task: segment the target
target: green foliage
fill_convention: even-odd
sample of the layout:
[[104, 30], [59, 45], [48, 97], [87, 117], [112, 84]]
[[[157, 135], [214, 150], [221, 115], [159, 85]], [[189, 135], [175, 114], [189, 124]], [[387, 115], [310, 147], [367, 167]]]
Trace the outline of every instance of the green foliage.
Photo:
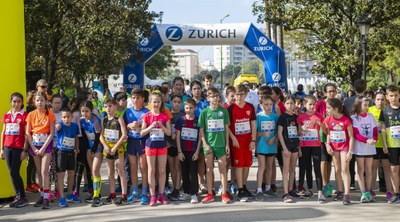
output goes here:
[[177, 72], [173, 70], [175, 69], [169, 69], [177, 65], [177, 63], [173, 60], [172, 56], [173, 52], [172, 46], [165, 46], [150, 59], [145, 65], [145, 72], [147, 76], [151, 79], [164, 78], [169, 79], [172, 73], [173, 72]]
[[[302, 35], [293, 36], [294, 44], [299, 46], [301, 51], [307, 54], [309, 57], [318, 61], [319, 65], [314, 67], [312, 71], [316, 73], [321, 73], [326, 75], [330, 79], [347, 84], [352, 84], [354, 80], [361, 77], [362, 70], [361, 47], [361, 39], [358, 22], [362, 17], [367, 16], [371, 22], [371, 28], [369, 37], [367, 61], [380, 61], [385, 60], [383, 56], [379, 58], [374, 54], [384, 51], [385, 45], [391, 45], [395, 47], [399, 47], [399, 37], [398, 32], [400, 24], [395, 22], [400, 16], [400, 1], [396, 0], [374, 1], [376, 0], [356, 1], [352, 0], [348, 1], [334, 0], [329, 1], [317, 0], [312, 1], [306, 0], [260, 0], [253, 3], [253, 13], [258, 16], [259, 22], [269, 22], [282, 25], [287, 32], [296, 31]], [[308, 38], [303, 38], [305, 34]]]
[[84, 82], [90, 82], [95, 78], [107, 78], [108, 74], [118, 73], [122, 66], [135, 56], [138, 41], [143, 36], [147, 35], [154, 20], [158, 18], [158, 13], [147, 11], [151, 0], [87, 0], [83, 1], [75, 0], [25, 0], [26, 60], [27, 70], [43, 70], [44, 78], [49, 81], [50, 89], [54, 86], [85, 87]]

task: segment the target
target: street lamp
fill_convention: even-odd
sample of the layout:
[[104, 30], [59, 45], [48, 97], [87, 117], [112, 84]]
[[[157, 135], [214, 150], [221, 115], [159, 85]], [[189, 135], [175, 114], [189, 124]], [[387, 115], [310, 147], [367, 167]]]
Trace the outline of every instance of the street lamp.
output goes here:
[[366, 52], [367, 40], [369, 32], [370, 24], [369, 20], [365, 17], [363, 17], [358, 23], [360, 30], [360, 31], [362, 38], [362, 61], [363, 65], [362, 70], [362, 78], [366, 80]]
[[[223, 66], [222, 61], [223, 63], [222, 50], [222, 44], [220, 47], [220, 58], [221, 62], [220, 60], [221, 65], [220, 63], [221, 69], [220, 74], [221, 84], [220, 82], [221, 86], [221, 90], [223, 90]], [[227, 14], [221, 19], [220, 20], [220, 24], [222, 24], [223, 20], [231, 15]]]

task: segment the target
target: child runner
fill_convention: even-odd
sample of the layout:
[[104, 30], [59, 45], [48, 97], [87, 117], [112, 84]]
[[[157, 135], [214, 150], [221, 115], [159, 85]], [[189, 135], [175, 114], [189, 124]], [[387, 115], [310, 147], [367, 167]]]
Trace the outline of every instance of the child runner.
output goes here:
[[385, 94], [382, 92], [377, 92], [375, 96], [375, 101], [374, 99], [375, 106], [369, 107], [368, 112], [372, 114], [378, 123], [378, 140], [376, 144], [375, 143], [377, 153], [374, 157], [373, 165], [372, 170], [372, 180], [371, 189], [370, 193], [374, 202], [375, 194], [375, 183], [377, 176], [378, 168], [380, 164], [383, 169], [385, 181], [386, 181], [386, 198], [388, 202], [392, 196], [393, 191], [393, 187], [391, 181], [391, 176], [390, 178], [391, 173], [388, 158], [390, 157], [383, 152], [383, 141], [381, 131], [381, 123], [379, 120], [380, 114], [382, 110], [385, 106], [386, 101], [385, 98]]
[[[125, 124], [123, 117], [116, 114], [116, 110], [117, 102], [112, 98], [106, 98], [104, 102], [104, 107], [107, 115], [102, 121], [102, 130], [100, 140], [104, 148], [103, 152], [103, 156], [105, 156], [110, 184], [110, 194], [106, 200], [107, 204], [108, 203], [114, 202], [116, 205], [125, 204], [127, 200], [127, 180], [124, 169], [124, 154], [125, 150], [123, 144], [126, 139], [127, 135]], [[118, 175], [120, 176], [121, 180], [122, 193], [121, 198], [116, 198], [115, 189], [115, 161], [118, 168]]]
[[[170, 121], [171, 121], [171, 136], [166, 137], [169, 146], [168, 151], [168, 155], [167, 160], [171, 174], [173, 184], [174, 188], [170, 195], [171, 201], [177, 201], [180, 197], [181, 173], [181, 166], [180, 162], [178, 158], [178, 153], [176, 141], [176, 132], [175, 125], [178, 119], [185, 114], [181, 109], [182, 103], [182, 97], [176, 93], [171, 96], [171, 103], [172, 105], [171, 112], [173, 116]], [[182, 200], [187, 200], [186, 198]]]
[[262, 185], [264, 176], [266, 173], [266, 184], [265, 190], [269, 190], [268, 191], [267, 195], [274, 196], [274, 194], [271, 190], [272, 175], [273, 161], [277, 151], [277, 147], [276, 142], [277, 138], [276, 133], [277, 127], [278, 115], [272, 112], [272, 108], [274, 105], [273, 99], [269, 96], [265, 96], [261, 98], [260, 107], [261, 105], [262, 112], [258, 113], [256, 117], [257, 127], [258, 140], [257, 145], [258, 169], [257, 174], [257, 185], [256, 200], [261, 201], [265, 200], [264, 199], [263, 189]]
[[177, 122], [175, 126], [176, 130], [176, 142], [178, 150], [178, 157], [181, 162], [182, 166], [181, 167], [182, 171], [183, 187], [184, 192], [181, 198], [183, 200], [190, 198], [192, 204], [198, 203], [197, 193], [198, 191], [198, 179], [197, 175], [198, 163], [198, 155], [200, 151], [199, 133], [198, 131], [199, 129], [197, 125], [198, 120], [194, 113], [196, 109], [196, 100], [189, 98], [184, 102], [185, 115], [180, 117]]
[[68, 206], [66, 198], [64, 196], [64, 178], [66, 170], [68, 174], [67, 185], [67, 193], [72, 194], [73, 185], [74, 181], [75, 167], [75, 155], [79, 150], [79, 143], [78, 139], [79, 131], [78, 125], [76, 123], [72, 123], [72, 111], [68, 108], [64, 108], [61, 113], [62, 122], [59, 123], [60, 125], [57, 130], [56, 135], [57, 141], [56, 146], [57, 150], [56, 155], [56, 162], [57, 176], [58, 180], [56, 185], [60, 193], [59, 206], [62, 207], [66, 207]]
[[203, 151], [205, 155], [207, 184], [208, 194], [202, 199], [202, 203], [208, 203], [214, 201], [214, 196], [212, 192], [213, 181], [214, 157], [218, 158], [218, 165], [221, 178], [221, 182], [223, 187], [222, 200], [223, 203], [230, 203], [231, 201], [226, 191], [227, 190], [226, 165], [226, 155], [229, 154], [229, 115], [227, 110], [219, 106], [221, 99], [218, 89], [214, 88], [210, 88], [207, 92], [207, 98], [211, 105], [202, 111], [199, 118], [198, 125], [200, 128], [200, 135], [203, 145]]
[[370, 100], [366, 97], [358, 96], [354, 103], [352, 114], [353, 129], [355, 140], [354, 149], [354, 153], [356, 158], [357, 166], [357, 171], [358, 181], [361, 193], [362, 193], [360, 202], [365, 203], [372, 201], [372, 197], [370, 193], [371, 186], [372, 180], [372, 171], [373, 157], [376, 153], [375, 145], [377, 141], [378, 137], [378, 125], [376, 121], [372, 115], [367, 112], [369, 107], [369, 102]]
[[289, 190], [292, 186], [294, 182], [296, 164], [299, 153], [299, 141], [297, 129], [298, 128], [297, 119], [297, 115], [294, 114], [295, 104], [295, 100], [292, 96], [288, 96], [283, 100], [285, 107], [286, 111], [279, 116], [278, 123], [278, 137], [282, 147], [283, 167], [282, 171], [283, 175], [284, 194], [282, 198], [284, 203], [292, 203], [295, 192]]
[[[329, 116], [325, 118], [324, 123], [327, 129], [327, 141], [326, 145], [328, 153], [333, 156], [333, 161], [334, 161], [337, 189], [338, 190], [336, 196], [332, 199], [335, 201], [343, 199], [343, 204], [347, 206], [351, 202], [349, 194], [350, 190], [350, 180], [349, 163], [352, 157], [353, 152], [354, 148], [354, 138], [353, 129], [352, 125], [351, 120], [348, 116], [345, 108], [340, 100], [336, 98], [332, 98], [327, 100], [327, 111], [329, 114]], [[343, 195], [343, 184], [344, 182], [344, 198]]]
[[242, 202], [246, 202], [250, 199], [254, 199], [254, 195], [247, 189], [246, 185], [250, 168], [252, 164], [252, 150], [254, 150], [256, 145], [256, 134], [257, 136], [255, 110], [252, 104], [244, 101], [248, 93], [248, 88], [244, 85], [241, 84], [236, 87], [235, 102], [228, 109], [230, 121], [231, 119], [230, 130], [230, 138], [232, 143], [230, 148], [232, 155], [232, 162], [235, 169], [235, 176], [237, 183], [239, 192], [238, 195], [238, 199]]
[[[166, 178], [166, 168], [168, 148], [167, 147], [167, 143], [164, 135], [171, 136], [171, 131], [170, 118], [164, 111], [164, 104], [161, 93], [157, 90], [150, 94], [150, 105], [152, 106], [152, 110], [142, 116], [143, 121], [142, 126], [142, 130], [140, 134], [142, 136], [151, 135], [146, 140], [146, 145], [145, 150], [147, 156], [148, 172], [148, 180], [150, 188], [150, 192], [151, 196], [150, 201], [150, 206], [155, 206], [158, 201], [165, 205], [169, 203], [165, 197], [164, 191]], [[155, 188], [157, 179], [158, 181], [158, 188], [159, 194], [157, 199], [156, 192]], [[158, 174], [158, 178], [156, 178], [156, 171]]]
[[[27, 181], [26, 190], [28, 192], [35, 193], [39, 191], [40, 186], [36, 182], [37, 171], [36, 170], [34, 159], [31, 154], [28, 151], [27, 154], [28, 159], [26, 169], [27, 167], [27, 178], [26, 183]], [[26, 109], [27, 114], [32, 111], [36, 109], [36, 107], [34, 104], [34, 99], [36, 91], [37, 90], [32, 90], [27, 93], [27, 98]], [[29, 144], [25, 142], [25, 149], [29, 151]]]
[[1, 141], [0, 158], [3, 159], [5, 158], [10, 173], [11, 179], [15, 192], [15, 200], [8, 206], [19, 208], [28, 205], [28, 201], [25, 195], [25, 191], [23, 181], [20, 174], [20, 169], [21, 163], [25, 158], [27, 154], [27, 150], [24, 148], [25, 144], [25, 130], [27, 113], [23, 109], [23, 98], [22, 94], [16, 92], [11, 95], [10, 101], [11, 105], [11, 110], [4, 115], [2, 121], [4, 125], [2, 131], [1, 137]]
[[34, 206], [38, 207], [42, 206], [42, 209], [49, 209], [49, 198], [50, 186], [49, 169], [51, 158], [51, 154], [53, 150], [53, 141], [55, 120], [56, 120], [54, 113], [46, 108], [47, 102], [47, 98], [45, 92], [36, 92], [34, 99], [37, 109], [29, 113], [26, 120], [27, 123], [26, 128], [26, 134], [28, 142], [30, 146], [30, 150], [29, 151], [34, 158], [35, 163], [37, 171], [39, 175], [39, 184], [41, 188], [41, 195], [40, 199], [36, 202]]
[[[390, 104], [381, 111], [379, 120], [382, 124], [382, 136], [384, 147], [383, 151], [385, 154], [389, 154], [389, 160], [391, 172], [391, 180], [393, 184], [394, 195], [392, 197], [389, 201], [389, 203], [396, 203], [400, 202], [399, 185], [399, 168], [400, 146], [400, 113], [399, 92], [398, 88], [393, 85], [389, 85], [386, 90], [386, 98]], [[388, 180], [387, 183], [391, 183]]]
[[[304, 163], [304, 171], [306, 171], [307, 177], [307, 185], [308, 191], [305, 192], [304, 197], [312, 197], [313, 195], [312, 186], [313, 188], [312, 170], [313, 166], [315, 175], [318, 193], [318, 202], [323, 204], [326, 200], [322, 192], [322, 178], [320, 169], [321, 157], [321, 146], [320, 137], [319, 133], [320, 129], [324, 127], [323, 123], [324, 119], [321, 114], [315, 112], [316, 98], [312, 95], [308, 95], [304, 97], [304, 103], [306, 112], [301, 114], [298, 118], [297, 121], [300, 127], [300, 135], [302, 135], [302, 139], [300, 142], [301, 152]], [[299, 187], [300, 185], [300, 177], [299, 179]], [[304, 173], [303, 176], [303, 183], [304, 181]], [[322, 129], [325, 131], [327, 129]]]
[[[55, 126], [57, 131], [57, 124], [61, 123], [61, 116], [62, 112], [61, 111], [62, 103], [62, 99], [60, 95], [56, 94], [52, 96], [51, 101], [51, 110], [54, 114], [56, 118]], [[56, 198], [60, 198], [60, 192], [58, 191], [57, 180], [57, 176], [58, 176], [56, 159], [57, 157], [57, 149], [54, 149], [52, 154], [52, 158], [50, 168], [50, 178], [53, 183], [54, 181], [55, 189], [54, 195]], [[53, 140], [53, 144], [56, 145], [58, 141], [57, 142], [57, 137], [56, 132]]]
[[[140, 197], [140, 204], [143, 205], [147, 205], [149, 201], [147, 197], [148, 187], [148, 181], [147, 164], [145, 152], [145, 146], [146, 140], [148, 136], [142, 137], [140, 134], [141, 130], [141, 126], [143, 122], [142, 116], [146, 113], [150, 111], [143, 106], [144, 100], [144, 94], [143, 90], [139, 89], [134, 89], [131, 94], [131, 98], [133, 107], [129, 109], [127, 109], [124, 116], [125, 122], [127, 124], [128, 138], [127, 152], [129, 156], [130, 173], [132, 182], [132, 194], [128, 198], [128, 202], [139, 201]], [[141, 196], [139, 196], [138, 183], [138, 163], [139, 165], [142, 178], [142, 191]]]

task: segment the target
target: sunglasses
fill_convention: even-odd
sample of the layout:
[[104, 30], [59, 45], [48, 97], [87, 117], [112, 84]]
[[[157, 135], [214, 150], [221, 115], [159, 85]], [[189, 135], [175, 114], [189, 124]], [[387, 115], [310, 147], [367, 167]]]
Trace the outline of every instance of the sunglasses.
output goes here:
[[41, 88], [47, 88], [47, 86], [38, 86]]

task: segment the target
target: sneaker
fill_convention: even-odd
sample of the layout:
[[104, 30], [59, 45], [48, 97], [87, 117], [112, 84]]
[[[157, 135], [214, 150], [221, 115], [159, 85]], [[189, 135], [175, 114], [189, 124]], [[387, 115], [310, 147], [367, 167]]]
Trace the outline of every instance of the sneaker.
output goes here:
[[19, 198], [17, 202], [14, 207], [17, 208], [21, 208], [27, 206], [29, 203], [27, 199], [28, 198]]
[[139, 201], [139, 196], [136, 192], [132, 192], [132, 196], [131, 194], [127, 199], [128, 202], [135, 202]]
[[300, 191], [305, 191], [304, 185], [303, 184], [299, 184], [297, 190]]
[[149, 202], [147, 195], [145, 195], [143, 194], [140, 201], [140, 205], [147, 205]]
[[277, 194], [277, 186], [275, 184], [271, 184], [270, 190], [274, 193]]
[[208, 190], [205, 184], [200, 184], [200, 187], [199, 188], [201, 193], [206, 194], [208, 193]]
[[367, 194], [369, 194], [368, 198], [370, 202], [375, 202], [376, 195], [374, 191], [373, 190], [369, 190], [371, 191]]
[[159, 194], [157, 200], [158, 201], [164, 205], [167, 205], [168, 204], [168, 200], [166, 199], [164, 194]]
[[34, 185], [27, 185], [26, 190], [26, 192], [35, 193], [39, 192], [38, 191], [38, 189], [36, 189], [32, 186]]
[[236, 183], [232, 183], [231, 185], [230, 183], [229, 189], [232, 194], [236, 194], [238, 192], [238, 188]]
[[42, 197], [41, 196], [37, 202], [36, 200], [36, 204], [35, 202], [34, 207], [41, 207], [43, 203], [44, 198]]
[[55, 191], [54, 193], [54, 197], [58, 199], [60, 199], [61, 195], [59, 191]]
[[107, 204], [111, 204], [114, 200], [114, 199], [117, 197], [110, 194], [106, 199], [105, 201]]
[[266, 196], [274, 198], [278, 197], [277, 194], [278, 193], [273, 192], [271, 188], [270, 191], [269, 189], [266, 193], [265, 192]]
[[85, 199], [86, 204], [87, 203], [93, 203], [93, 199], [94, 200], [93, 196], [91, 196]]
[[193, 204], [197, 204], [198, 203], [198, 199], [197, 195], [191, 195], [190, 199], [190, 203]]
[[201, 203], [205, 204], [208, 203], [215, 201], [214, 200], [214, 195], [212, 194], [208, 194], [202, 199]]
[[190, 194], [184, 193], [179, 197], [180, 202], [181, 201], [185, 201], [190, 200], [191, 196]]
[[295, 192], [297, 191], [291, 190], [293, 191], [289, 191], [289, 195], [292, 197], [298, 198], [299, 197], [301, 197]]
[[61, 197], [59, 200], [59, 206], [62, 207], [68, 207], [68, 205], [67, 201], [65, 197]]
[[223, 191], [223, 189], [222, 185], [220, 185], [218, 190], [218, 194], [221, 195], [222, 195]]
[[179, 199], [180, 191], [176, 189], [174, 189], [169, 196], [172, 201], [178, 201]]
[[293, 203], [294, 201], [293, 202], [293, 197], [288, 194], [285, 194], [283, 197], [283, 202], [286, 203]]
[[50, 192], [49, 191], [48, 196], [49, 201], [53, 203], [54, 201], [54, 196], [52, 192]]
[[264, 193], [260, 192], [257, 192], [255, 196], [255, 200], [260, 201], [264, 201], [265, 200], [265, 196]]
[[361, 203], [368, 203], [369, 202], [368, 197], [365, 191], [364, 193], [362, 193], [360, 200]]
[[226, 204], [231, 203], [231, 199], [229, 197], [227, 193], [223, 193], [222, 196], [222, 202]]
[[239, 201], [242, 202], [247, 202], [249, 198], [248, 198], [246, 193], [244, 192], [246, 191], [239, 191], [238, 196], [237, 196]]
[[351, 184], [350, 186], [350, 190], [355, 190], [355, 184]]
[[253, 195], [245, 186], [244, 191], [248, 199], [255, 199], [255, 195]]
[[318, 203], [323, 204], [321, 203], [326, 203], [326, 199], [325, 196], [321, 195], [322, 196], [318, 196]]
[[40, 187], [38, 183], [35, 183], [31, 185], [33, 189], [37, 190], [37, 193], [39, 191]]
[[343, 198], [343, 192], [337, 192], [336, 196], [333, 198], [333, 202], [334, 201], [342, 200]]
[[157, 198], [154, 194], [154, 196], [151, 196], [149, 205], [151, 206], [155, 206], [157, 203]]
[[322, 190], [324, 196], [331, 197], [332, 195], [332, 191], [328, 185], [331, 185], [329, 184], [328, 184], [324, 186]]
[[344, 195], [343, 200], [343, 204], [346, 205], [350, 205], [351, 202], [350, 197], [349, 195]]
[[390, 192], [386, 192], [386, 197], [387, 203], [390, 203], [390, 199], [392, 198], [392, 193]]
[[307, 191], [306, 190], [303, 197], [306, 198], [312, 198], [314, 195], [312, 191], [310, 190]]
[[73, 194], [68, 194], [66, 198], [68, 202], [79, 203], [82, 201], [75, 195]]
[[123, 205], [127, 204], [127, 199], [123, 197], [117, 197], [119, 198], [115, 198], [113, 202], [115, 205]]
[[49, 203], [49, 199], [43, 199], [42, 209], [50, 209]]
[[10, 208], [14, 208], [19, 199], [19, 197], [15, 197], [13, 202], [12, 203], [11, 202], [9, 206]]
[[397, 193], [396, 193], [390, 198], [389, 203], [393, 204], [394, 203], [399, 203], [400, 201], [400, 195]]
[[98, 207], [102, 205], [102, 203], [100, 199], [101, 198], [96, 197], [94, 198], [93, 199], [93, 204], [92, 202], [91, 207]]

